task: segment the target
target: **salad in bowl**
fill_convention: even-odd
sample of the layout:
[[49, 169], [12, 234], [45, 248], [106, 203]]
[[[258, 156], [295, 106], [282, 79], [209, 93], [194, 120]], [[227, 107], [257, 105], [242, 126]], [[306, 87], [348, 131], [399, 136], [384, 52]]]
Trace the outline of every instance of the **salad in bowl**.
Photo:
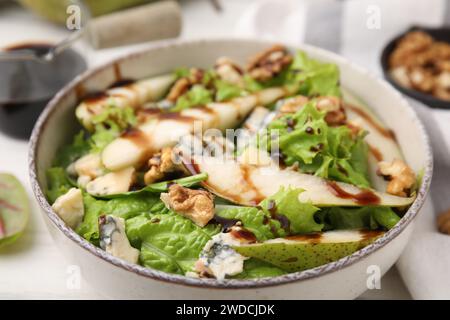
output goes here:
[[314, 60], [302, 51], [291, 53], [284, 46], [274, 45], [250, 58], [245, 67], [226, 57], [220, 57], [209, 69], [182, 65], [171, 73], [136, 81], [123, 79], [106, 90], [86, 95], [75, 109], [75, 115], [82, 127], [71, 143], [61, 148], [48, 171], [46, 196], [56, 214], [83, 238], [117, 258], [149, 268], [193, 278], [238, 279], [266, 278], [309, 269], [343, 258], [370, 244], [396, 225], [414, 201], [420, 181], [420, 173], [413, 171], [403, 157], [395, 136], [362, 102], [341, 87], [339, 68], [334, 64]]

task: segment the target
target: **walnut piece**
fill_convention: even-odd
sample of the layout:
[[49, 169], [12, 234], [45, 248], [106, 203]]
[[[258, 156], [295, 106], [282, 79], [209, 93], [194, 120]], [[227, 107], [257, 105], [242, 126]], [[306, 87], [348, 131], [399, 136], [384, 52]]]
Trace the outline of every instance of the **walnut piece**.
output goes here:
[[443, 42], [436, 41], [429, 35], [420, 31], [415, 31], [407, 34], [399, 41], [389, 58], [390, 72], [391, 76], [396, 82], [404, 87], [413, 89], [424, 93], [431, 94], [440, 99], [450, 101], [450, 44]]
[[281, 71], [291, 63], [293, 59], [291, 55], [287, 51], [285, 47], [280, 45], [276, 45], [262, 52], [257, 54], [251, 58], [249, 63], [247, 67], [247, 71], [252, 78], [259, 81], [266, 81], [280, 73]]
[[195, 68], [191, 68], [190, 73], [187, 77], [183, 77], [177, 80], [172, 87], [169, 92], [166, 98], [169, 102], [175, 103], [179, 97], [188, 91], [193, 85], [201, 83], [203, 78], [204, 74], [203, 70]]
[[[322, 96], [317, 98], [316, 99], [316, 108], [321, 111], [325, 111], [326, 113], [325, 120], [329, 126], [334, 126], [345, 125], [347, 120], [344, 108], [343, 107], [342, 100], [337, 97], [331, 96]], [[289, 113], [294, 113], [300, 110], [304, 105], [310, 101], [308, 97], [299, 95], [295, 97], [285, 100], [283, 104], [279, 110], [279, 117]]]
[[391, 77], [397, 82], [401, 85], [406, 88], [411, 88], [411, 82], [409, 76], [409, 74], [407, 68], [403, 66], [398, 66], [400, 67], [393, 68], [390, 72]]
[[325, 120], [329, 126], [337, 126], [346, 124], [346, 115], [342, 104], [342, 100], [340, 98], [332, 96], [323, 96], [317, 98], [317, 109], [321, 111], [326, 111], [327, 113], [325, 117]]
[[434, 95], [440, 99], [448, 101], [450, 101], [450, 89], [440, 88], [442, 87], [438, 87], [433, 90], [433, 95]]
[[215, 70], [220, 78], [226, 82], [242, 87], [244, 86], [243, 76], [243, 70], [234, 62], [230, 59], [226, 57], [220, 57], [216, 62], [215, 66]]
[[378, 171], [380, 175], [388, 179], [389, 181], [386, 192], [395, 195], [405, 197], [408, 195], [409, 191], [415, 182], [415, 175], [412, 169], [403, 161], [399, 159], [395, 159], [391, 162], [382, 161], [378, 163]]
[[409, 77], [411, 83], [413, 87], [421, 91], [425, 92], [429, 92], [433, 89], [434, 85], [434, 78], [433, 74], [429, 71], [423, 68], [419, 67], [416, 67], [411, 69]]
[[194, 222], [197, 226], [204, 227], [214, 216], [214, 208], [213, 195], [207, 191], [203, 190], [195, 190], [183, 187], [177, 184], [175, 184], [169, 187], [169, 193], [161, 193], [161, 199], [167, 207], [188, 218]]
[[148, 185], [161, 180], [169, 173], [172, 173], [181, 170], [179, 166], [173, 162], [173, 157], [172, 148], [166, 147], [161, 150], [161, 152], [154, 155], [148, 160], [149, 169], [144, 176], [144, 181], [146, 185]]
[[391, 55], [389, 59], [389, 63], [392, 69], [393, 68], [404, 65], [410, 65], [415, 64], [424, 58], [416, 59], [416, 53], [426, 50], [431, 46], [433, 42], [433, 38], [427, 34], [423, 32], [419, 31], [415, 31], [407, 34], [400, 40], [396, 48]]
[[281, 114], [291, 113], [295, 113], [301, 109], [305, 104], [309, 102], [309, 101], [308, 97], [300, 95], [295, 97], [285, 100], [283, 104], [280, 108], [279, 110]]
[[437, 219], [437, 225], [439, 232], [450, 235], [450, 209], [445, 212], [440, 214]]

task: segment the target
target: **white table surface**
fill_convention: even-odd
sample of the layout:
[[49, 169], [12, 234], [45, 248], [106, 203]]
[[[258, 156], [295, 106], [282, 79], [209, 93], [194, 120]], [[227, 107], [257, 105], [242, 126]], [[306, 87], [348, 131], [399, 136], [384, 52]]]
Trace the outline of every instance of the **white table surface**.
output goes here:
[[[79, 289], [69, 289], [67, 285], [70, 270], [68, 263], [63, 256], [57, 249], [48, 233], [40, 212], [33, 198], [29, 183], [27, 165], [27, 141], [17, 140], [0, 133], [0, 171], [10, 172], [16, 175], [23, 183], [29, 193], [32, 206], [32, 212], [27, 230], [21, 239], [15, 243], [0, 250], [0, 299], [97, 299], [108, 298], [105, 294], [91, 287], [83, 281]], [[229, 0], [222, 2], [226, 10], [219, 14], [215, 13], [210, 4], [203, 0], [185, 0], [183, 4], [184, 16], [183, 38], [192, 38], [206, 36], [219, 36], [230, 35], [240, 14], [251, 1]], [[387, 299], [407, 299], [411, 297], [394, 267], [382, 279], [382, 289], [368, 291], [360, 298]], [[18, 9], [14, 9], [0, 19], [0, 42], [6, 40], [16, 30], [1, 31], [2, 24], [20, 21], [24, 23], [31, 21], [41, 28], [48, 28], [54, 32], [54, 27], [41, 22]], [[89, 60], [92, 65], [103, 63], [131, 48], [108, 50], [94, 54], [90, 54]], [[449, 138], [450, 130], [448, 124], [450, 120], [450, 114], [443, 112], [436, 112], [437, 119]]]

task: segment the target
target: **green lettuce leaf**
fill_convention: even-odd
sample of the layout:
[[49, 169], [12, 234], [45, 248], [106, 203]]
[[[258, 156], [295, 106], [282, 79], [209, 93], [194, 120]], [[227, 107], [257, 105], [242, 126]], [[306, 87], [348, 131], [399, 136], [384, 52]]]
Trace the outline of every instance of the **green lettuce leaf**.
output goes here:
[[135, 125], [137, 120], [135, 116], [134, 111], [131, 107], [119, 108], [113, 105], [109, 105], [99, 114], [92, 118], [92, 124], [97, 125], [109, 126], [112, 124], [116, 125], [120, 130], [124, 130], [130, 127]]
[[338, 67], [334, 64], [321, 62], [308, 57], [306, 53], [302, 51], [298, 51], [291, 65], [290, 64], [287, 80], [288, 82], [302, 83], [301, 88], [299, 93], [309, 96], [315, 95], [328, 96], [340, 96], [339, 80], [340, 76]]
[[255, 207], [247, 207], [225, 206], [225, 209], [220, 209], [216, 210], [216, 215], [226, 219], [233, 219], [241, 221], [244, 228], [252, 232], [259, 241], [263, 241], [279, 237], [285, 236], [286, 234], [279, 221], [271, 218], [270, 214]]
[[[264, 89], [272, 87], [285, 86], [292, 86], [295, 88], [299, 88], [299, 82], [296, 82], [295, 79], [289, 79], [289, 73], [291, 72], [290, 68], [287, 68], [274, 77], [265, 81], [259, 81], [254, 79], [247, 74], [244, 74], [243, 78], [244, 82], [244, 87], [246, 91], [251, 92], [255, 92], [260, 91]], [[291, 90], [294, 92], [296, 90]]]
[[365, 188], [370, 187], [368, 160], [368, 146], [364, 139], [366, 132], [362, 132], [355, 136], [347, 126], [329, 127], [325, 120], [325, 113], [318, 111], [315, 105], [315, 101], [311, 101], [294, 114], [285, 115], [273, 121], [269, 124], [267, 133], [261, 137], [260, 147], [271, 150], [278, 147], [284, 157], [284, 162], [288, 165], [299, 164], [299, 170], [305, 173], [314, 174], [321, 177], [352, 184]]
[[121, 132], [117, 126], [113, 124], [111, 127], [107, 128], [102, 125], [95, 125], [95, 131], [89, 138], [88, 142], [90, 146], [90, 150], [94, 153], [98, 153], [102, 151], [105, 147], [119, 136]]
[[190, 108], [194, 106], [199, 106], [204, 105], [213, 101], [212, 92], [203, 85], [198, 84], [193, 86], [186, 93], [179, 97], [174, 107], [169, 110], [175, 112]]
[[83, 198], [85, 209], [85, 215], [82, 222], [76, 230], [77, 233], [87, 240], [96, 244], [98, 243], [99, 235], [98, 218], [103, 214], [120, 217], [126, 220], [141, 214], [151, 212], [152, 208], [159, 202], [159, 197], [155, 195], [145, 194], [126, 197], [108, 200], [100, 200], [93, 197], [88, 194], [84, 194]]
[[80, 131], [79, 133], [74, 136], [72, 143], [62, 148], [58, 152], [54, 162], [54, 166], [59, 166], [65, 168], [69, 165], [76, 160], [89, 152], [90, 146], [85, 137], [84, 131]]
[[370, 183], [368, 161], [368, 156], [369, 152], [367, 143], [363, 140], [367, 133], [362, 131], [356, 138], [353, 137], [349, 128], [345, 126], [341, 126], [339, 127], [331, 127], [328, 134], [329, 148], [328, 153], [332, 160], [329, 166], [329, 177], [335, 180], [344, 182], [367, 188], [370, 187]]
[[325, 225], [325, 230], [340, 229], [369, 229], [374, 230], [382, 228], [389, 230], [401, 219], [390, 207], [361, 207], [357, 208], [335, 207], [331, 207], [329, 208], [322, 208], [321, 211], [316, 214], [316, 218]]
[[263, 82], [252, 79], [248, 74], [244, 76], [245, 89], [250, 92], [254, 92], [259, 91], [265, 88], [276, 86], [289, 86], [294, 88], [298, 88], [298, 93], [308, 96], [322, 95], [335, 96], [341, 96], [339, 81], [340, 76], [338, 67], [334, 64], [321, 62], [317, 60], [308, 57], [306, 53], [302, 51], [298, 51], [295, 55], [292, 63], [284, 70], [274, 77], [268, 80]]
[[101, 114], [95, 116], [92, 120], [95, 130], [88, 140], [90, 147], [90, 152], [95, 153], [101, 152], [106, 146], [120, 135], [126, 129], [135, 125], [137, 121], [133, 109], [129, 107], [123, 108], [118, 108], [110, 104]]
[[[314, 215], [319, 209], [308, 203], [302, 203], [298, 201], [298, 195], [303, 191], [299, 189], [286, 189], [282, 187], [276, 194], [262, 201], [258, 207], [243, 207], [227, 206], [216, 208], [216, 215], [226, 219], [233, 219], [241, 221], [244, 228], [252, 232], [259, 242], [279, 237], [283, 237], [288, 235], [321, 231], [324, 225], [315, 222]], [[285, 220], [288, 221], [286, 226]]]
[[106, 108], [101, 114], [94, 116], [92, 120], [95, 130], [92, 135], [87, 136], [83, 130], [76, 134], [71, 144], [65, 146], [59, 150], [53, 164], [56, 167], [61, 167], [66, 168], [72, 163], [83, 156], [89, 153], [96, 153], [100, 152], [113, 140], [119, 136], [121, 132], [136, 124], [136, 119], [132, 108], [118, 108], [111, 105]]
[[[268, 125], [269, 136], [271, 139], [274, 135], [278, 136], [278, 145], [280, 149], [285, 157], [284, 161], [290, 165], [299, 160], [306, 164], [311, 164], [314, 158], [322, 149], [327, 143], [327, 130], [328, 126], [324, 120], [324, 114], [315, 107], [314, 103], [310, 102], [305, 105], [300, 111], [292, 115], [287, 115], [273, 121]], [[310, 129], [306, 128], [312, 128], [313, 134], [308, 133]], [[273, 143], [268, 145], [273, 148]]]
[[72, 185], [67, 177], [66, 171], [61, 167], [53, 167], [48, 169], [46, 173], [47, 182], [47, 186], [46, 195], [49, 201], [52, 205], [58, 197], [68, 192]]
[[224, 81], [219, 79], [214, 80], [215, 89], [216, 87], [215, 101], [226, 101], [232, 99], [236, 97], [242, 96], [246, 94], [245, 90], [241, 89], [240, 87], [230, 83]]
[[171, 273], [175, 273], [184, 275], [187, 271], [192, 271], [201, 251], [209, 240], [220, 231], [219, 225], [210, 224], [203, 228], [198, 227], [191, 221], [171, 211], [158, 214], [152, 214], [148, 216], [141, 215], [133, 218], [126, 221], [126, 227], [127, 235], [133, 245], [138, 245], [141, 251], [140, 256], [140, 261], [143, 266]]
[[289, 221], [289, 228], [290, 234], [296, 234], [317, 232], [323, 230], [323, 225], [316, 222], [314, 218], [315, 213], [320, 209], [309, 203], [302, 203], [297, 199], [302, 190], [300, 189], [294, 189], [281, 187], [277, 193], [261, 202], [260, 205], [266, 212], [276, 212], [276, 214], [285, 216]]
[[179, 68], [178, 68], [174, 70], [175, 79], [177, 80], [184, 77], [188, 77], [190, 75], [190, 71], [189, 68], [183, 67]]

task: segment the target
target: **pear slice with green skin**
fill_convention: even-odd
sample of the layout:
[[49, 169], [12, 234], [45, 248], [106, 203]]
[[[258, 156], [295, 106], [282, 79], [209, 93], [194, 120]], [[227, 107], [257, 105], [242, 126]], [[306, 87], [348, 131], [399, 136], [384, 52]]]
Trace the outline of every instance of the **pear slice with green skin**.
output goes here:
[[17, 178], [10, 174], [0, 173], [0, 246], [2, 246], [14, 242], [23, 232], [27, 224], [30, 212], [30, 208], [27, 194], [26, 194], [25, 190]]
[[[196, 154], [188, 146], [203, 144], [195, 141], [196, 137], [188, 136], [183, 138], [177, 148], [185, 167], [191, 174], [208, 173], [208, 179], [202, 182], [203, 186], [213, 193], [234, 203], [246, 206], [256, 206], [264, 199], [273, 195], [282, 187], [298, 188], [304, 190], [299, 196], [299, 202], [308, 202], [319, 207], [340, 206], [378, 206], [399, 207], [408, 206], [414, 201], [415, 197], [399, 197], [369, 189], [362, 189], [350, 184], [330, 181], [317, 176], [301, 173], [290, 168], [283, 169], [275, 164], [264, 161], [262, 165], [245, 163], [242, 159], [237, 160], [225, 158], [222, 159], [206, 155]], [[270, 158], [266, 153], [265, 157], [261, 153], [258, 158]]]
[[233, 246], [234, 250], [244, 256], [258, 259], [272, 264], [288, 272], [295, 272], [309, 269], [323, 265], [340, 259], [353, 253], [370, 244], [382, 235], [383, 231], [343, 230], [311, 234], [294, 236], [286, 238], [280, 238], [267, 241], [262, 243]]

